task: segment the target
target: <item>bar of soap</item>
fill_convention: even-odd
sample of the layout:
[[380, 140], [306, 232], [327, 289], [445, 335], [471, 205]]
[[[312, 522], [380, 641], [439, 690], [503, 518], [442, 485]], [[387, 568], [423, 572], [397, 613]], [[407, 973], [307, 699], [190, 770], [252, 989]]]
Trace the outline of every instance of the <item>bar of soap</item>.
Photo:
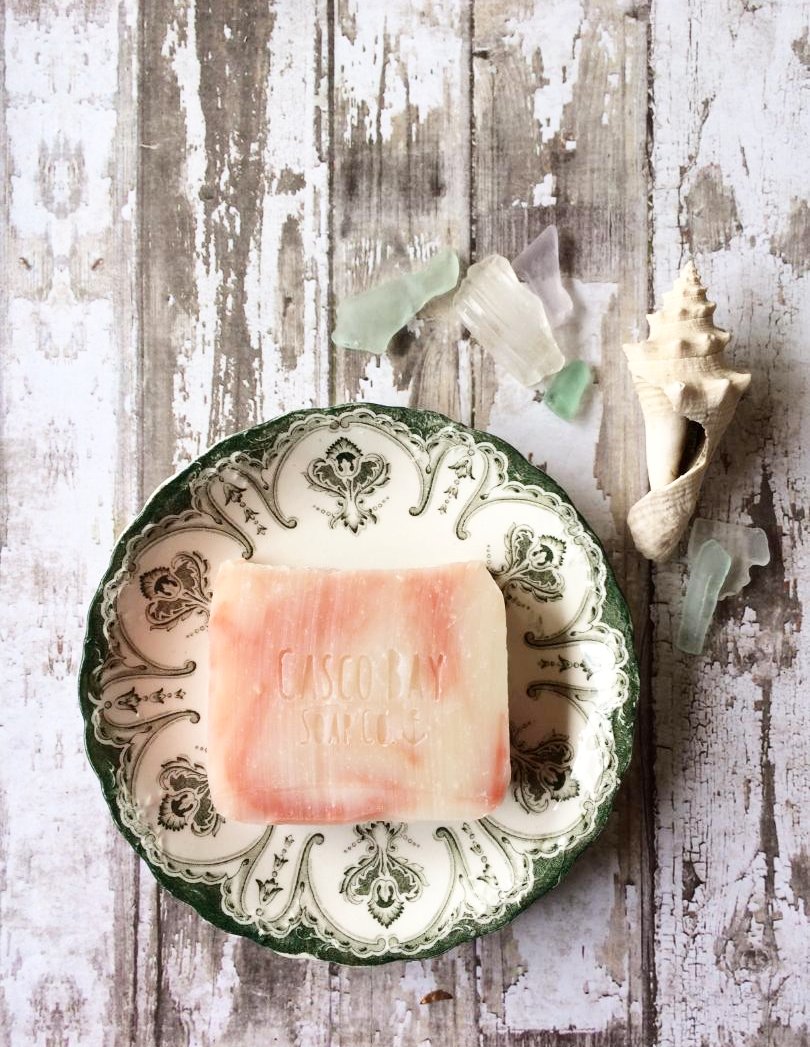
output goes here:
[[382, 819], [412, 820], [475, 819], [495, 810], [503, 798], [510, 779], [505, 606], [502, 595], [483, 563], [471, 562], [429, 568], [338, 570], [268, 566], [230, 560], [221, 566], [215, 581], [209, 630], [210, 672], [208, 723], [208, 773], [213, 805], [226, 819], [255, 823], [343, 823]]

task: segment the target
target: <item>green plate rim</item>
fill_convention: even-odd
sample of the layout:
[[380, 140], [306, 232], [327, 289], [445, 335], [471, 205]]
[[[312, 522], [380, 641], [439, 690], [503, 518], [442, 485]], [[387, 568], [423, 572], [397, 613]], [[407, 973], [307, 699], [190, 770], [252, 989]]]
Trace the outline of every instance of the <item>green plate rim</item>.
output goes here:
[[[603, 830], [613, 806], [614, 796], [630, 763], [639, 690], [639, 677], [630, 612], [601, 542], [563, 489], [549, 476], [530, 462], [511, 445], [494, 435], [469, 427], [435, 411], [358, 402], [323, 408], [302, 408], [237, 432], [214, 445], [159, 486], [117, 540], [107, 569], [93, 596], [89, 610], [78, 683], [86, 752], [116, 827], [167, 891], [190, 906], [213, 925], [282, 954], [313, 957], [352, 966], [374, 966], [394, 961], [427, 959], [438, 955], [462, 943], [505, 926], [541, 896], [559, 884], [578, 857]], [[379, 955], [360, 957], [323, 941], [312, 929], [302, 923], [282, 939], [259, 933], [254, 926], [239, 923], [221, 910], [219, 884], [191, 883], [171, 876], [150, 862], [139, 840], [123, 822], [116, 800], [116, 748], [97, 741], [92, 726], [94, 675], [103, 662], [106, 643], [101, 612], [104, 590], [122, 566], [128, 542], [148, 524], [188, 508], [188, 481], [233, 451], [262, 449], [295, 422], [312, 414], [336, 415], [361, 408], [401, 421], [425, 440], [449, 425], [473, 436], [477, 443], [490, 443], [507, 457], [511, 478], [552, 492], [571, 507], [600, 552], [606, 568], [606, 594], [601, 620], [624, 635], [628, 660], [623, 667], [628, 677], [628, 698], [610, 715], [617, 761], [617, 787], [600, 801], [592, 831], [568, 850], [550, 858], [538, 857], [533, 860], [534, 888], [520, 900], [508, 906], [502, 918], [482, 925], [471, 918], [460, 921], [451, 933], [429, 947], [414, 953], [393, 950]]]

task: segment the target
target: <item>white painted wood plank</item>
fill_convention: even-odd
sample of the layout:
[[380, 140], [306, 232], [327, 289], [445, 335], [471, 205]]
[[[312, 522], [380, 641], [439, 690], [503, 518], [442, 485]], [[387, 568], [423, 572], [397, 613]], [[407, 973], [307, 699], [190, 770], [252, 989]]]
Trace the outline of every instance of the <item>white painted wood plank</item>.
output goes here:
[[[143, 70], [140, 105], [146, 148], [142, 155], [140, 240], [143, 288], [143, 349], [147, 391], [145, 421], [145, 486], [149, 489], [217, 439], [287, 410], [325, 402], [328, 396], [327, 294], [328, 290], [328, 20], [325, 0], [277, 5], [165, 0], [143, 5]], [[207, 925], [200, 916], [161, 890], [156, 914], [148, 914], [157, 929], [157, 998], [145, 1043], [264, 1046], [271, 1028], [277, 1044], [326, 1044], [329, 1034], [330, 986], [327, 964], [283, 957]]]
[[653, 5], [654, 124], [653, 183], [655, 289], [657, 302], [691, 249], [717, 308], [717, 319], [734, 334], [729, 352], [738, 368], [753, 371], [753, 383], [709, 473], [699, 507], [701, 515], [765, 527], [774, 559], [741, 596], [722, 605], [704, 656], [690, 659], [671, 648], [685, 578], [682, 559], [656, 571], [655, 691], [658, 756], [657, 976], [661, 1044], [806, 1043], [810, 1028], [810, 950], [807, 806], [810, 799], [810, 715], [805, 697], [809, 650], [801, 631], [810, 567], [804, 524], [808, 495], [810, 431], [806, 337], [810, 319], [807, 172], [810, 84], [807, 32], [810, 7], [805, 1], [762, 4], [694, 0], [677, 6], [659, 1]]
[[[293, 408], [325, 402], [328, 394], [326, 311], [328, 158], [327, 154], [326, 9], [324, 0], [301, 5], [284, 4], [258, 11], [238, 5], [172, 2], [149, 6], [146, 12], [144, 130], [150, 140], [142, 156], [147, 204], [141, 241], [145, 276], [145, 339], [147, 382], [154, 394], [147, 420], [148, 442], [160, 445], [173, 439], [172, 466], [179, 467], [225, 434]], [[148, 482], [160, 482], [163, 466], [156, 463]]]
[[[421, 265], [441, 247], [451, 246], [466, 260], [469, 244], [470, 113], [468, 12], [458, 0], [424, 0], [416, 5], [406, 0], [342, 0], [336, 4], [333, 106], [334, 131], [333, 296], [336, 302], [371, 285]], [[393, 338], [388, 353], [381, 357], [336, 348], [334, 355], [334, 397], [337, 402], [359, 399], [379, 403], [435, 409], [460, 417], [465, 396], [459, 387], [457, 341], [461, 331], [447, 296], [428, 304], [418, 319]]]
[[[336, 4], [333, 101], [333, 298], [338, 301], [400, 271], [419, 266], [440, 247], [451, 246], [466, 258], [469, 241], [469, 37], [467, 11], [457, 0], [436, 0], [415, 4], [398, 0], [342, 0]], [[467, 944], [428, 962], [394, 963], [379, 969], [338, 969], [333, 976], [332, 1042], [347, 1047], [366, 1042], [397, 1045], [472, 1043], [478, 1038], [474, 946]], [[456, 347], [460, 329], [445, 300], [431, 303], [418, 320], [394, 338], [387, 357], [334, 349], [334, 398], [433, 408], [459, 418], [462, 408]], [[431, 1004], [421, 1003], [425, 995], [439, 988], [453, 997]]]
[[[542, 5], [478, 1], [475, 6], [473, 52], [475, 112], [474, 193], [475, 248], [478, 259], [495, 250], [511, 259], [548, 224], [558, 224], [563, 265], [576, 306], [576, 323], [558, 333], [567, 357], [584, 359], [596, 367], [597, 383], [583, 416], [572, 423], [561, 422], [536, 396], [483, 359], [476, 391], [476, 424], [505, 438], [561, 483], [605, 543], [639, 625], [646, 621], [647, 569], [627, 542], [624, 516], [629, 505], [642, 491], [637, 413], [618, 347], [630, 334], [645, 303], [647, 250], [645, 225], [646, 25], [614, 5], [557, 0], [552, 18]], [[604, 837], [580, 858], [567, 880], [498, 935], [480, 942], [481, 1025], [486, 1043], [508, 1044], [520, 1036], [555, 1036], [554, 1030], [565, 1030], [574, 1042], [642, 1043], [652, 1017], [640, 964], [644, 945], [643, 838], [638, 798], [644, 791], [638, 756]]]
[[134, 3], [98, 2], [91, 11], [55, 3], [7, 5], [4, 24], [4, 143], [2, 357], [4, 480], [0, 627], [7, 695], [2, 721], [3, 860], [5, 879], [0, 905], [4, 1042], [15, 1044], [128, 1043], [134, 1003], [131, 972], [135, 858], [117, 837], [84, 753], [75, 682], [81, 652], [85, 608], [105, 566], [114, 536], [137, 499], [137, 348], [133, 306], [134, 268], [135, 110], [133, 96], [136, 20]]

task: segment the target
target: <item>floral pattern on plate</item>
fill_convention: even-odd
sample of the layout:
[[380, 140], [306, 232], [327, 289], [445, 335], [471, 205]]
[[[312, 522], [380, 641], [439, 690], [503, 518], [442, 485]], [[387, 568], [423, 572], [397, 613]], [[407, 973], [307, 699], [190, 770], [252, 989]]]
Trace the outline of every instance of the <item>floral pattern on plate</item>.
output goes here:
[[[627, 609], [597, 541], [559, 488], [506, 444], [433, 413], [362, 405], [295, 413], [227, 439], [158, 490], [120, 542], [91, 608], [80, 687], [89, 754], [116, 822], [164, 885], [214, 923], [282, 951], [359, 964], [428, 956], [502, 925], [556, 883], [603, 824], [630, 754], [637, 684]], [[221, 562], [237, 556], [268, 563], [321, 566], [406, 566], [483, 559], [503, 591], [507, 609], [512, 737], [512, 785], [500, 809], [475, 823], [373, 823], [351, 826], [254, 826], [228, 822], [215, 811], [208, 791], [206, 762], [207, 623], [212, 581]]]

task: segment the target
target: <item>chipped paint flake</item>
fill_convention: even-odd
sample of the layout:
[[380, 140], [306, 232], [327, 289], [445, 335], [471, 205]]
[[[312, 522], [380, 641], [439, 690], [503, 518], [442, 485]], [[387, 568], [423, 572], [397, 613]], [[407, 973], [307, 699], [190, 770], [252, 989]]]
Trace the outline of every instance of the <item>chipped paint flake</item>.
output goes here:
[[584, 7], [580, 0], [556, 0], [552, 17], [544, 4], [527, 5], [527, 15], [507, 18], [504, 39], [506, 46], [521, 53], [529, 69], [539, 62], [543, 72], [542, 86], [535, 88], [533, 108], [534, 116], [539, 125], [542, 143], [550, 142], [563, 128], [564, 109], [572, 101], [574, 85], [578, 76], [581, 51], [581, 36], [585, 21]]
[[532, 200], [532, 206], [537, 207], [548, 207], [552, 206], [558, 201], [554, 191], [555, 182], [554, 177], [551, 173], [547, 173], [541, 182], [535, 185], [533, 189]]
[[414, 3], [403, 0], [392, 0], [384, 4], [363, 4], [358, 0], [348, 0], [341, 14], [341, 32], [336, 41], [335, 60], [342, 74], [339, 88], [345, 98], [346, 124], [339, 132], [347, 143], [353, 139], [355, 128], [361, 128], [367, 142], [390, 141], [398, 118], [424, 122], [431, 113], [452, 103], [447, 93], [446, 70], [457, 63], [461, 36], [461, 14], [457, 6], [447, 0], [418, 0]]

